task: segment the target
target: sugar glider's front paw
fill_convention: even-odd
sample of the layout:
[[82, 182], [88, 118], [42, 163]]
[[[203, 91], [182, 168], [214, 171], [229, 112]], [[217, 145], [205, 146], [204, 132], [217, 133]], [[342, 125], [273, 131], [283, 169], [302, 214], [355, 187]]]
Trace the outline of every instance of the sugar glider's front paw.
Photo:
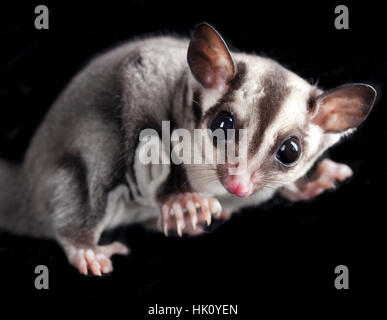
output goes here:
[[207, 225], [211, 225], [212, 215], [218, 218], [221, 216], [222, 209], [219, 201], [215, 198], [194, 192], [188, 192], [184, 193], [171, 195], [169, 199], [161, 206], [162, 220], [162, 227], [165, 235], [168, 236], [168, 230], [176, 230], [180, 237], [182, 235], [183, 231], [190, 234], [197, 234], [202, 231], [200, 224], [206, 221]]
[[353, 173], [350, 167], [344, 164], [337, 163], [329, 159], [325, 159], [320, 162], [315, 172], [310, 180], [299, 183], [293, 188], [286, 188], [286, 187], [281, 190], [281, 194], [286, 198], [292, 201], [307, 200], [317, 196], [326, 190], [335, 188], [336, 184], [334, 183], [337, 181], [343, 181], [350, 177]]
[[129, 249], [123, 244], [118, 242], [115, 242], [108, 245], [100, 246], [96, 246], [92, 248], [82, 247], [70, 246], [65, 249], [70, 263], [76, 268], [78, 269], [80, 273], [87, 275], [89, 269], [93, 275], [101, 276], [104, 273], [109, 273], [113, 271], [113, 268], [111, 260], [111, 256], [115, 254], [125, 255], [129, 253]]

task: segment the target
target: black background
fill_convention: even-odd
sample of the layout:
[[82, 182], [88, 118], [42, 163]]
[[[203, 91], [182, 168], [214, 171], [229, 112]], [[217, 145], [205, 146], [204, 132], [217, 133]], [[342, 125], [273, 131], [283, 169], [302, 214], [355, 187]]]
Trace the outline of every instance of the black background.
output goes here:
[[[130, 246], [132, 253], [129, 257], [113, 257], [115, 273], [101, 278], [85, 277], [69, 266], [63, 253], [54, 241], [16, 237], [6, 234], [0, 235], [0, 295], [6, 299], [0, 300], [32, 301], [38, 304], [79, 302], [91, 310], [124, 310], [128, 318], [141, 319], [153, 303], [172, 305], [213, 304], [239, 304], [239, 319], [254, 319], [264, 311], [292, 313], [306, 311], [311, 306], [310, 316], [339, 307], [346, 312], [356, 305], [361, 305], [381, 287], [385, 270], [380, 261], [385, 254], [383, 216], [385, 212], [385, 183], [387, 176], [385, 161], [387, 130], [385, 124], [387, 116], [383, 88], [386, 78], [385, 19], [381, 5], [369, 1], [358, 3], [344, 2], [349, 8], [350, 30], [335, 30], [334, 25], [334, 8], [342, 2], [300, 3], [255, 2], [134, 1], [79, 4], [68, 2], [58, 3], [34, 1], [1, 5], [0, 35], [0, 156], [15, 162], [21, 161], [30, 139], [50, 105], [69, 79], [96, 53], [138, 35], [174, 33], [189, 36], [195, 24], [205, 20], [214, 25], [234, 48], [271, 57], [313, 83], [319, 80], [319, 86], [325, 89], [349, 82], [364, 82], [374, 85], [379, 93], [373, 112], [356, 134], [328, 152], [332, 159], [350, 164], [356, 175], [348, 182], [310, 202], [291, 204], [277, 198], [262, 207], [245, 210], [226, 223], [197, 238], [168, 238], [137, 226], [123, 228], [107, 235], [107, 239], [120, 239]], [[34, 7], [39, 4], [47, 4], [50, 10], [50, 30], [34, 29]], [[34, 267], [40, 264], [47, 265], [50, 271], [50, 289], [37, 291], [34, 287]], [[336, 290], [334, 286], [334, 268], [341, 263], [349, 268], [349, 290]]]

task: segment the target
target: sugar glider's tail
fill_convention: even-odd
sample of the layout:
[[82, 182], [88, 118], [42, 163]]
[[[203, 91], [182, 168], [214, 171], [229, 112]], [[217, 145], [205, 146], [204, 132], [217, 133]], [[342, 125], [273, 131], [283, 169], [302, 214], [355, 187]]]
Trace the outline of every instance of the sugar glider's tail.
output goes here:
[[12, 231], [18, 211], [19, 203], [17, 195], [19, 194], [17, 189], [19, 184], [18, 179], [19, 181], [19, 166], [16, 166], [4, 160], [0, 159], [0, 230], [5, 230]]

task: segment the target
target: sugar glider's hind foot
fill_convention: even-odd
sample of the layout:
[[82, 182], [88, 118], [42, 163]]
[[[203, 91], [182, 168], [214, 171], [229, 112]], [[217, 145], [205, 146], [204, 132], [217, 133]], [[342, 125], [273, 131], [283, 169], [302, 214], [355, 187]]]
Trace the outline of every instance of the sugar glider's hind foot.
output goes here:
[[111, 256], [117, 254], [122, 255], [126, 255], [129, 253], [129, 249], [126, 246], [119, 242], [114, 242], [107, 245], [99, 246], [95, 246], [90, 248], [86, 247], [79, 247], [71, 245], [66, 245], [65, 250], [70, 264], [74, 266], [81, 274], [87, 275], [89, 270], [93, 275], [100, 276], [103, 274], [109, 273], [113, 271], [113, 267], [111, 259]]

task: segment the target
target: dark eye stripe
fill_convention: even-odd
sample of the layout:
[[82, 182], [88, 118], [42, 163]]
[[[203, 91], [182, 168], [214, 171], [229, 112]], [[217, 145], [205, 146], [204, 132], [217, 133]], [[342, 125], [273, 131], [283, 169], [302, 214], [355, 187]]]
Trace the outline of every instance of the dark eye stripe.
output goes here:
[[233, 102], [234, 98], [234, 92], [242, 86], [246, 79], [246, 64], [241, 61], [237, 63], [237, 72], [235, 76], [228, 85], [228, 89], [226, 93], [217, 101], [215, 105], [209, 108], [203, 115], [201, 119], [202, 123], [208, 119], [212, 119], [219, 110], [224, 106]]

